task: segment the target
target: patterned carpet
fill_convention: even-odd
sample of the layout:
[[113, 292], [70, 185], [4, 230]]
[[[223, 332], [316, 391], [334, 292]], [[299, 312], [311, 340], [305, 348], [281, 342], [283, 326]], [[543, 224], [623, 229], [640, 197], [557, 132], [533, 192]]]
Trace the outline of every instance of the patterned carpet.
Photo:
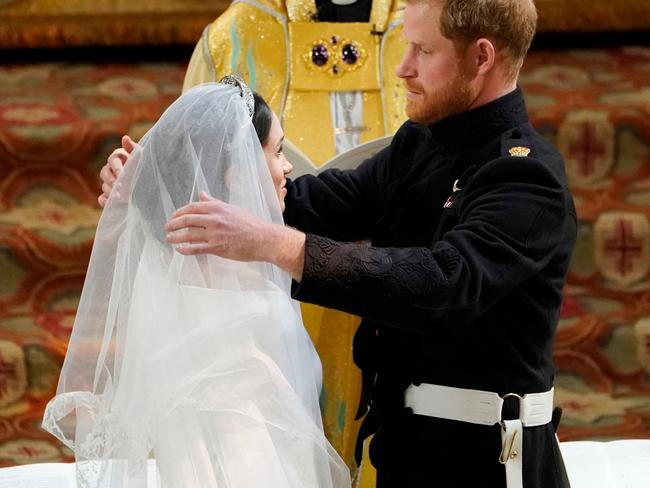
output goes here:
[[650, 49], [628, 48], [623, 50], [559, 52], [537, 52], [530, 56], [521, 83], [526, 94], [533, 124], [554, 141], [564, 156], [581, 223], [578, 242], [571, 268], [560, 328], [556, 342], [556, 402], [565, 408], [560, 438], [566, 441], [587, 438], [650, 437], [650, 284], [648, 280], [650, 259]]
[[0, 68], [0, 466], [36, 462], [71, 460], [70, 453], [39, 427], [44, 406], [55, 390], [89, 257], [95, 228], [100, 212], [96, 200], [99, 187], [98, 172], [111, 150], [119, 144], [120, 133], [132, 133], [139, 138], [180, 93], [184, 68], [181, 64], [118, 65], [40, 64]]
[[[120, 134], [142, 135], [180, 91], [184, 68], [183, 64], [157, 63], [133, 65], [53, 63], [0, 67], [0, 467], [27, 463], [71, 460], [70, 453], [39, 428], [44, 405], [54, 392], [83, 281], [95, 227], [100, 212], [95, 200], [99, 189], [98, 172], [110, 151], [119, 144]], [[579, 244], [573, 261], [556, 349], [557, 375], [557, 402], [566, 410], [560, 434], [561, 440], [650, 436], [650, 155], [650, 48], [532, 52], [521, 80], [534, 124], [564, 151], [581, 222]]]

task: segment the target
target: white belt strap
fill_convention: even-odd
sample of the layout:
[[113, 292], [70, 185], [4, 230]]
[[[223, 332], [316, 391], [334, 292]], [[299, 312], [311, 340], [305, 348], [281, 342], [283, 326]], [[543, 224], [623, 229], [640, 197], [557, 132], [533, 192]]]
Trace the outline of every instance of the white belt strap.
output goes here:
[[518, 419], [502, 421], [502, 428], [501, 432], [502, 444], [502, 449], [499, 458], [499, 462], [505, 466], [506, 474], [506, 484], [508, 488], [523, 488], [523, 478], [522, 474], [523, 460], [523, 430], [521, 420]]
[[[418, 386], [410, 385], [405, 392], [405, 406], [410, 408], [414, 414], [485, 425], [501, 424], [502, 450], [498, 461], [505, 465], [507, 488], [523, 488], [522, 474], [523, 456], [523, 428], [544, 425], [551, 421], [553, 406], [553, 389], [542, 393], [527, 394], [522, 396], [512, 393], [500, 397], [497, 393], [429, 384], [422, 384]], [[519, 400], [519, 418], [514, 420], [502, 420], [502, 410], [504, 399], [510, 396], [515, 397]]]

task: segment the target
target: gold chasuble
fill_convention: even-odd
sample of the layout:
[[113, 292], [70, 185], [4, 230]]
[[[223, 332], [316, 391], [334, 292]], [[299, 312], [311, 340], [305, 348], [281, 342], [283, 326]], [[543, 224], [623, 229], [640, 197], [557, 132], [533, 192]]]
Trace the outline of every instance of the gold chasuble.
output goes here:
[[[316, 12], [315, 0], [235, 0], [227, 10], [208, 27], [196, 48], [188, 69], [184, 89], [202, 82], [219, 80], [224, 74], [237, 73], [256, 91], [262, 95], [280, 118], [287, 138], [312, 160], [317, 168], [336, 154], [336, 135], [350, 131], [359, 133], [358, 144], [395, 132], [405, 120], [405, 90], [395, 72], [406, 46], [402, 38], [401, 2], [388, 0], [374, 0], [368, 23], [316, 22], [311, 19]], [[352, 339], [359, 322], [358, 318], [344, 313], [307, 304], [301, 304], [304, 322], [315, 344], [323, 364], [323, 390], [321, 398], [325, 431], [332, 444], [354, 471], [353, 455], [358, 425], [354, 420], [360, 394], [360, 373], [352, 361]], [[337, 128], [332, 111], [337, 108], [331, 94], [352, 93], [361, 101], [360, 122]], [[343, 120], [347, 116], [343, 103]]]

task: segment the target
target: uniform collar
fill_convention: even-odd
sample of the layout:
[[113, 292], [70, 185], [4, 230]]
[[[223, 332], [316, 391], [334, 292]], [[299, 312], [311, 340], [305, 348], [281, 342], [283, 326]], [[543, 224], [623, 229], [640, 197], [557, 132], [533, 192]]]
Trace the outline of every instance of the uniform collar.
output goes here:
[[502, 97], [472, 110], [446, 118], [429, 126], [428, 128], [436, 145], [440, 145], [446, 148], [453, 149], [475, 147], [483, 144], [498, 137], [503, 133], [529, 121], [523, 95], [519, 86], [516, 89]]

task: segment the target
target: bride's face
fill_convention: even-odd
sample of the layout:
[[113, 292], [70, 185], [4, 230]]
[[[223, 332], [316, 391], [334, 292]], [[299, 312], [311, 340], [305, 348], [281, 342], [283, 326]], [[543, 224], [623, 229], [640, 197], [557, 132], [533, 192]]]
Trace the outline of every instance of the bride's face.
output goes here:
[[292, 171], [293, 167], [285, 157], [282, 150], [282, 146], [284, 139], [284, 133], [277, 116], [273, 112], [272, 117], [272, 122], [266, 144], [262, 147], [264, 152], [282, 210], [284, 211], [284, 201], [287, 191], [285, 187], [286, 183], [286, 176]]

